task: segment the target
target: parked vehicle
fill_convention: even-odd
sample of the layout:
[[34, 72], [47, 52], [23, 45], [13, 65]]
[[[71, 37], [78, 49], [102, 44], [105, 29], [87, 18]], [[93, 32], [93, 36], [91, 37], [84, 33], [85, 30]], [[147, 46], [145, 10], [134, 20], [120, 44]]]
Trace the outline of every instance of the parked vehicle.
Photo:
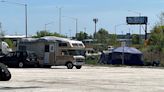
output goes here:
[[64, 38], [55, 37], [53, 36], [48, 36], [50, 37], [34, 38], [25, 38], [20, 41], [18, 47], [19, 50], [30, 51], [34, 51], [38, 57], [39, 65], [44, 67], [59, 66], [67, 66], [68, 69], [72, 69], [74, 66], [78, 69], [80, 69], [84, 63], [85, 59], [84, 54], [85, 47], [83, 43], [81, 41], [77, 41]]
[[4, 56], [0, 58], [0, 62], [3, 63], [9, 67], [17, 67], [21, 68], [29, 66], [33, 66], [37, 67], [38, 66], [38, 62], [37, 59], [36, 54], [32, 52], [22, 51], [14, 51], [16, 52], [11, 52], [6, 55], [4, 55]]
[[9, 81], [11, 78], [11, 74], [9, 70], [8, 69], [4, 64], [0, 63], [0, 81]]

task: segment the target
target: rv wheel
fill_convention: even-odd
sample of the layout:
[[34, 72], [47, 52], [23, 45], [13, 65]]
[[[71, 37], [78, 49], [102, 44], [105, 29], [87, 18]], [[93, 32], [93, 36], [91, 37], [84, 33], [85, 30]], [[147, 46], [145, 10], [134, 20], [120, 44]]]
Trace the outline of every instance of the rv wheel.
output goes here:
[[73, 68], [73, 64], [70, 62], [69, 62], [66, 64], [67, 68], [68, 69], [72, 69]]
[[76, 66], [75, 65], [76, 69], [81, 69], [82, 66]]
[[0, 63], [0, 81], [7, 81], [11, 79], [11, 74], [7, 68], [4, 64]]
[[19, 62], [18, 65], [19, 68], [23, 68], [24, 67], [24, 63], [23, 62]]

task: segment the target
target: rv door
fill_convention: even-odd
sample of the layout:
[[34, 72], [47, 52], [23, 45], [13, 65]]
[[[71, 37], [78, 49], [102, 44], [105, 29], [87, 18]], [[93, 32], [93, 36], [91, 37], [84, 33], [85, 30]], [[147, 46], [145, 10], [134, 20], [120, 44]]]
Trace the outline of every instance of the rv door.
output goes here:
[[50, 45], [45, 45], [45, 49], [44, 62], [45, 64], [49, 64], [53, 65], [54, 63], [55, 58], [54, 55], [54, 48], [55, 50], [54, 44], [48, 44]]
[[49, 62], [49, 52], [50, 50], [49, 45], [45, 45], [45, 49], [44, 58], [44, 64], [48, 64]]

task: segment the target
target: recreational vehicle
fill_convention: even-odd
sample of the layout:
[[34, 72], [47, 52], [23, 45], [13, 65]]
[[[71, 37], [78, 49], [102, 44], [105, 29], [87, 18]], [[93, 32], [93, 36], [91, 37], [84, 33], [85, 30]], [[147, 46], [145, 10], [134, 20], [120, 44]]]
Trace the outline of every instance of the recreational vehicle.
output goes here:
[[18, 46], [18, 50], [31, 51], [35, 52], [35, 53], [37, 56], [37, 61], [38, 61], [40, 66], [48, 67], [55, 66], [53, 65], [58, 66], [63, 65], [67, 66], [68, 69], [72, 69], [74, 66], [78, 69], [80, 69], [84, 63], [85, 59], [83, 55], [85, 48], [84, 44], [80, 41], [72, 40], [64, 38], [62, 38], [51, 36], [46, 36], [48, 37], [36, 38], [24, 38], [20, 41]]

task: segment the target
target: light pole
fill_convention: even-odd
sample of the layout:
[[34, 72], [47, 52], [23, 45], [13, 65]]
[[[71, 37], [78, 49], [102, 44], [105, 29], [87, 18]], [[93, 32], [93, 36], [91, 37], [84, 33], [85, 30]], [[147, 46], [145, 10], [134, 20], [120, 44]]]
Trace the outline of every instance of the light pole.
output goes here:
[[62, 13], [62, 7], [55, 7], [59, 9], [59, 34], [61, 34], [62, 28], [62, 24], [61, 19], [62, 21], [61, 17]]
[[98, 21], [98, 18], [94, 18], [93, 21], [95, 24], [95, 29], [94, 38], [96, 38], [97, 25], [96, 25]]
[[45, 26], [45, 31], [47, 31], [47, 25], [49, 25], [55, 22], [48, 22], [50, 23], [46, 23]]
[[12, 4], [24, 6], [25, 10], [25, 29], [26, 39], [27, 37], [28, 26], [27, 19], [28, 21], [27, 8], [27, 4], [24, 4], [15, 2], [11, 2], [3, 0], [0, 1], [3, 2], [4, 2]]
[[66, 16], [62, 16], [65, 17], [75, 20], [75, 23], [76, 35], [75, 35], [77, 39], [78, 27], [78, 18], [70, 17]]

